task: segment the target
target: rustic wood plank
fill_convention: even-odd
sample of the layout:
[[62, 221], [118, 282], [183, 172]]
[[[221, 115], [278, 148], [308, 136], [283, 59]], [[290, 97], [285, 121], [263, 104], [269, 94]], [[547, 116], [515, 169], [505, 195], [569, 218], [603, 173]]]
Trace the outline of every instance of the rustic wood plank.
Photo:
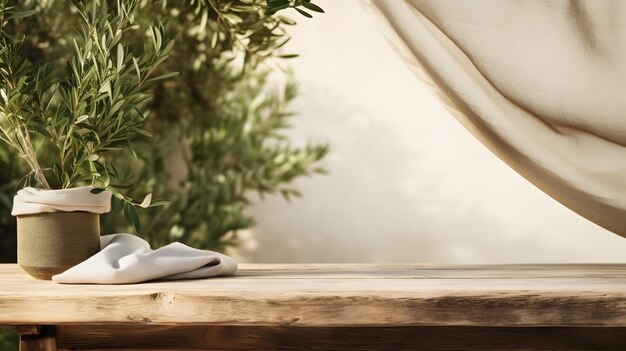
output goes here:
[[[534, 265], [523, 264], [513, 265], [465, 265], [461, 266], [449, 265], [443, 266], [437, 265], [417, 264], [244, 264], [236, 276], [252, 279], [309, 279], [313, 278], [334, 279], [352, 279], [356, 278], [383, 279], [394, 277], [400, 279], [450, 279], [457, 278], [461, 279], [502, 278], [582, 278], [626, 278], [626, 264], [556, 264]], [[23, 272], [17, 265], [7, 264], [0, 264], [0, 276], [16, 279], [24, 278]]]
[[523, 328], [473, 327], [386, 327], [379, 328], [355, 327], [332, 328], [290, 327], [177, 326], [116, 325], [79, 325], [75, 326], [63, 326], [58, 329], [58, 350], [117, 350], [122, 349], [179, 350], [312, 350], [507, 350], [621, 350], [626, 344], [626, 328], [550, 327], [546, 328], [532, 327]]
[[400, 326], [423, 325], [460, 326], [603, 326], [626, 327], [626, 265], [512, 265], [478, 266], [392, 265], [242, 265], [236, 277], [174, 282], [154, 282], [130, 285], [59, 285], [52, 282], [33, 280], [14, 265], [0, 265], [0, 324], [35, 324], [44, 322], [54, 324], [103, 323], [259, 325], [330, 326]]
[[[367, 276], [375, 280], [379, 275], [391, 275], [409, 278], [415, 277], [424, 278], [436, 277], [449, 278], [507, 278], [559, 276], [564, 277], [626, 277], [626, 264], [510, 264], [488, 265], [447, 265], [425, 264], [242, 264], [238, 276], [272, 279], [282, 276], [289, 278], [309, 278], [313, 275], [323, 278], [343, 277], [358, 277]], [[23, 272], [16, 264], [0, 264], [0, 274], [5, 276], [23, 277]]]
[[36, 334], [24, 334], [20, 335], [20, 351], [57, 351], [57, 345], [54, 326], [45, 326], [41, 328], [40, 333]]

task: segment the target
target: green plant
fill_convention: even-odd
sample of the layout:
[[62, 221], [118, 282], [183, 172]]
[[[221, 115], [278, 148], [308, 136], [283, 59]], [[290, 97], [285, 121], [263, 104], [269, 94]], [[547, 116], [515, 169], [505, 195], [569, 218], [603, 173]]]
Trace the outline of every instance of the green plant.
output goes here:
[[10, 330], [6, 329], [0, 327], [0, 350], [5, 351], [18, 351], [19, 349], [18, 345], [19, 337], [16, 333]]
[[[53, 64], [43, 62], [31, 62], [21, 51], [23, 39], [12, 37], [4, 30], [8, 20], [33, 15], [34, 10], [20, 12], [4, 0], [0, 2], [0, 99], [0, 139], [17, 152], [31, 169], [23, 179], [25, 185], [36, 183], [47, 189], [66, 188], [83, 185], [98, 186], [94, 193], [110, 187], [118, 199], [123, 201], [126, 216], [139, 231], [139, 221], [135, 205], [146, 207], [151, 205], [151, 195], [146, 196], [143, 202], [137, 204], [129, 197], [122, 195], [111, 180], [120, 181], [115, 162], [107, 157], [108, 152], [128, 148], [134, 152], [133, 145], [140, 136], [151, 136], [148, 132], [142, 129], [145, 117], [141, 109], [150, 98], [149, 92], [152, 85], [177, 73], [154, 76], [153, 72], [168, 56], [174, 42], [165, 40], [165, 30], [159, 25], [150, 26], [152, 44], [140, 49], [128, 42], [129, 32], [142, 27], [133, 26], [134, 12], [137, 2], [133, 0], [118, 1], [113, 11], [109, 11], [106, 2], [93, 2], [90, 14], [82, 2], [73, 1], [78, 14], [82, 20], [76, 37], [72, 38], [74, 53], [68, 62], [65, 76], [58, 80]], [[38, 149], [54, 150], [53, 156], [41, 161], [37, 154]]]
[[[199, 248], [220, 249], [237, 244], [237, 231], [252, 225], [255, 221], [246, 213], [252, 193], [277, 193], [289, 199], [300, 194], [290, 183], [295, 179], [324, 171], [317, 164], [329, 150], [326, 144], [311, 143], [295, 148], [283, 133], [292, 117], [289, 105], [298, 92], [293, 79], [278, 85], [270, 79], [272, 74], [285, 74], [272, 68], [295, 55], [280, 51], [289, 40], [288, 27], [296, 23], [283, 15], [284, 2], [257, 0], [171, 0], [158, 2], [143, 1], [138, 4], [134, 24], [146, 29], [155, 20], [167, 24], [164, 37], [176, 37], [176, 43], [169, 52], [170, 58], [162, 63], [153, 73], [157, 76], [179, 71], [179, 77], [155, 82], [148, 91], [153, 98], [144, 104], [142, 110], [147, 118], [143, 128], [154, 137], [132, 139], [137, 159], [129, 151], [109, 150], [102, 159], [114, 159], [119, 177], [128, 180], [124, 191], [125, 197], [141, 199], [147, 192], [172, 200], [166, 206], [137, 211], [142, 224], [140, 234], [156, 247], [177, 240]], [[11, 32], [15, 35], [25, 35], [21, 46], [25, 56], [47, 62], [60, 71], [75, 49], [73, 43], [64, 41], [80, 22], [73, 15], [61, 20], [59, 14], [66, 10], [63, 0], [50, 0], [45, 2], [26, 4], [22, 11], [37, 10], [37, 15], [11, 20]], [[103, 232], [109, 233], [129, 230], [123, 214], [124, 204], [114, 199], [112, 213], [102, 218]], [[129, 41], [142, 42], [151, 40], [149, 31], [133, 30], [127, 32]], [[310, 12], [303, 1], [288, 1], [286, 6]], [[39, 148], [42, 160], [49, 160], [46, 148]], [[6, 186], [8, 199], [12, 196], [13, 188]], [[10, 168], [18, 168], [18, 164], [9, 164]]]
[[309, 0], [268, 0], [267, 3], [268, 6], [272, 12], [276, 12], [288, 8], [293, 8], [302, 15], [309, 18], [313, 17], [307, 10], [320, 13], [324, 13], [323, 9], [318, 6], [314, 4]]

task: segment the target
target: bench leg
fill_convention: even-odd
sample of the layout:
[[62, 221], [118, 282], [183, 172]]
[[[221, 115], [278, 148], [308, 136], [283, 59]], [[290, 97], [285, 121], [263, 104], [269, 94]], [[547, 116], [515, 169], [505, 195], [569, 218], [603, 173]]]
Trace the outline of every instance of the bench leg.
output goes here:
[[57, 346], [55, 332], [55, 326], [42, 326], [39, 333], [33, 334], [20, 334], [20, 351], [57, 351]]

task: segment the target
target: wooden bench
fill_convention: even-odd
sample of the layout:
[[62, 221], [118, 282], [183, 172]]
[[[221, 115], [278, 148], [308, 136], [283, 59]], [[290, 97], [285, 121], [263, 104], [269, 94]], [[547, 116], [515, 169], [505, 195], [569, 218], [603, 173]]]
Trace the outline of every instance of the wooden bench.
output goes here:
[[328, 350], [396, 350], [411, 349], [434, 350], [516, 350], [626, 350], [626, 265], [509, 265], [487, 266], [389, 265], [331, 265], [243, 264], [235, 277], [173, 282], [155, 282], [132, 285], [63, 285], [31, 279], [15, 265], [0, 265], [0, 325], [10, 326], [21, 333], [21, 351], [38, 350], [294, 350], [305, 349]]

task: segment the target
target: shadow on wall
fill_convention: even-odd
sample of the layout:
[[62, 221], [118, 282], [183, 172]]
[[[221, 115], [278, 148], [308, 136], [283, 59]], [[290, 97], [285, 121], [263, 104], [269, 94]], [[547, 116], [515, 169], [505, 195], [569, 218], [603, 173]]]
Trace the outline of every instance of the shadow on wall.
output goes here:
[[[297, 130], [304, 134], [325, 129], [324, 136], [313, 136], [332, 140], [332, 151], [325, 164], [331, 174], [301, 181], [297, 185], [304, 192], [304, 198], [288, 203], [279, 198], [273, 197], [255, 207], [254, 214], [261, 224], [254, 230], [256, 244], [240, 254], [248, 261], [261, 262], [384, 262], [391, 261], [402, 262], [481, 261], [483, 257], [505, 261], [507, 250], [532, 250], [533, 245], [522, 238], [508, 241], [508, 248], [499, 254], [493, 250], [503, 248], [487, 240], [478, 240], [485, 231], [496, 233], [503, 231], [499, 224], [476, 208], [462, 211], [448, 208], [441, 199], [440, 193], [445, 190], [439, 174], [425, 174], [419, 170], [420, 156], [401, 138], [388, 121], [378, 119], [346, 104], [343, 97], [321, 89], [305, 94], [315, 101], [299, 101], [315, 111], [307, 111], [308, 115], [317, 116], [315, 121], [308, 119], [303, 123], [319, 123], [325, 127], [302, 125]], [[296, 139], [305, 140], [301, 135], [292, 135]], [[440, 227], [445, 222], [445, 231]]]
[[[260, 224], [250, 232], [243, 235], [248, 241], [234, 255], [247, 262], [418, 262], [443, 263], [554, 262], [573, 262], [589, 260], [584, 257], [577, 259], [577, 252], [586, 248], [580, 243], [563, 242], [562, 235], [543, 235], [548, 228], [537, 229], [545, 218], [538, 218], [536, 223], [512, 227], [525, 220], [516, 218], [515, 192], [533, 190], [525, 180], [520, 180], [522, 190], [511, 190], [512, 194], [500, 194], [503, 209], [493, 204], [494, 194], [482, 196], [481, 189], [466, 189], [472, 186], [487, 187], [502, 175], [497, 172], [488, 179], [470, 180], [483, 177], [480, 170], [472, 169], [474, 160], [459, 161], [465, 157], [474, 157], [471, 150], [464, 156], [464, 149], [442, 151], [441, 147], [462, 147], [463, 143], [446, 142], [445, 138], [454, 138], [454, 133], [428, 137], [429, 130], [420, 130], [420, 122], [403, 126], [415, 129], [414, 138], [411, 130], [400, 132], [397, 127], [403, 123], [390, 123], [389, 116], [377, 117], [350, 105], [343, 96], [320, 88], [304, 92], [297, 109], [307, 109], [305, 118], [298, 117], [292, 136], [295, 140], [306, 140], [305, 136], [331, 141], [331, 153], [324, 164], [331, 174], [300, 181], [296, 184], [305, 197], [288, 203], [277, 197], [270, 197], [254, 206], [253, 214]], [[554, 206], [545, 194], [536, 194], [539, 206]], [[439, 167], [432, 167], [432, 154], [441, 155], [437, 162], [454, 163]], [[507, 173], [513, 172], [496, 159], [493, 167]], [[439, 144], [416, 140], [421, 138], [444, 139]], [[564, 218], [571, 215], [563, 208]], [[479, 159], [476, 168], [484, 161]], [[498, 186], [506, 187], [506, 181]]]

